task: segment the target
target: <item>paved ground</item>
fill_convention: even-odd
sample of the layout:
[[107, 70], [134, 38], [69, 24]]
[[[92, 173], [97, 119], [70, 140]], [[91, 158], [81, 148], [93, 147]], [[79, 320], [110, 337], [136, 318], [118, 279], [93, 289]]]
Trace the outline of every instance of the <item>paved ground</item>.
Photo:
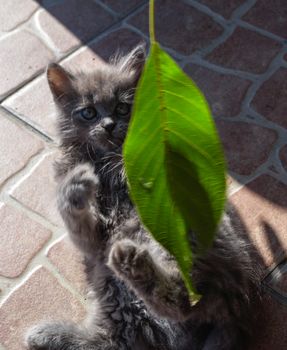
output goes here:
[[[147, 39], [147, 1], [81, 0], [57, 1], [9, 0], [0, 4], [0, 214], [0, 350], [21, 350], [22, 333], [28, 326], [43, 318], [80, 319], [85, 315], [85, 288], [79, 255], [66, 238], [62, 223], [55, 209], [51, 163], [53, 159], [56, 139], [53, 123], [55, 116], [52, 101], [43, 72], [48, 62], [59, 61], [70, 67], [94, 67], [118, 48], [126, 51], [140, 41]], [[157, 0], [157, 36], [162, 45], [173, 55], [200, 86], [209, 100], [225, 148], [230, 174], [230, 194], [259, 253], [266, 272], [265, 282], [272, 296], [265, 304], [263, 317], [252, 350], [282, 350], [287, 348], [287, 266], [285, 262], [287, 246], [287, 24], [287, 0], [217, 0], [185, 1]]]

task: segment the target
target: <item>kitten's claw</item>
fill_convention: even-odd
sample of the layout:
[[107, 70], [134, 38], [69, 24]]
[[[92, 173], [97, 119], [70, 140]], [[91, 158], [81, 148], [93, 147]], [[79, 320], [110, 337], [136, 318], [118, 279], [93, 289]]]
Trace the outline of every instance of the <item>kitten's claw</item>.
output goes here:
[[89, 205], [89, 200], [94, 198], [95, 194], [97, 190], [99, 181], [97, 176], [95, 175], [92, 167], [88, 164], [81, 164], [71, 171], [60, 186], [58, 198], [58, 203], [59, 209], [62, 213], [67, 211], [74, 213], [79, 213], [86, 209]]
[[146, 249], [137, 245], [130, 240], [126, 239], [115, 243], [110, 251], [108, 265], [118, 275], [123, 278], [133, 279], [131, 280], [138, 281], [145, 280], [153, 276], [153, 263], [152, 258], [149, 253]]

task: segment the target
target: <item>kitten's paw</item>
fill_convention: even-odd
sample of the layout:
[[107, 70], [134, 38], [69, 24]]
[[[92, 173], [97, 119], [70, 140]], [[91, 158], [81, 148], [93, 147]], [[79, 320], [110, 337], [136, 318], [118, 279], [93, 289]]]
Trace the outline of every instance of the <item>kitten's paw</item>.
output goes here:
[[122, 240], [114, 244], [110, 252], [109, 257], [108, 266], [118, 275], [122, 278], [126, 278], [135, 281], [145, 281], [153, 277], [154, 273], [153, 262], [152, 258], [149, 253], [146, 249], [142, 247], [137, 245], [130, 240]]
[[57, 330], [58, 326], [57, 324], [49, 323], [44, 323], [35, 326], [28, 330], [28, 331], [25, 338], [25, 344], [27, 349], [32, 350], [46, 350], [51, 349], [55, 339], [57, 339], [57, 337], [59, 330]]
[[58, 197], [58, 202], [59, 208], [62, 213], [66, 211], [76, 213], [80, 213], [89, 207], [89, 201], [94, 198], [97, 191], [98, 186], [99, 182], [98, 177], [94, 174], [94, 170], [92, 166], [88, 164], [81, 164], [71, 171], [60, 186]]

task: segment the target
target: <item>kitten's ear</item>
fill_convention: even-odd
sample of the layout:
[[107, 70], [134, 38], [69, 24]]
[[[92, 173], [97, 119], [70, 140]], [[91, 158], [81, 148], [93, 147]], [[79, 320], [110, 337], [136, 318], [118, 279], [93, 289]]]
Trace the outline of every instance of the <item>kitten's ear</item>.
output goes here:
[[59, 102], [62, 97], [71, 95], [73, 92], [73, 87], [72, 82], [74, 78], [72, 75], [59, 65], [55, 63], [53, 63], [48, 66], [47, 71], [47, 77], [49, 85], [50, 88], [53, 95], [56, 99]]
[[141, 44], [137, 46], [129, 53], [120, 60], [120, 69], [123, 71], [132, 72], [134, 73], [136, 78], [138, 79], [142, 71], [146, 58], [146, 48], [145, 44]]

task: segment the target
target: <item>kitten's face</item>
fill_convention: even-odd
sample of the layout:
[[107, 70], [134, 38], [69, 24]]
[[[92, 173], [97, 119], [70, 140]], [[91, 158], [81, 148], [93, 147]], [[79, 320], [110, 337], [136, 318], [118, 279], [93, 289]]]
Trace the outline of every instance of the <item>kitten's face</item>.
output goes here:
[[68, 147], [70, 142], [72, 147], [77, 145], [86, 149], [90, 155], [99, 153], [104, 154], [107, 152], [120, 152], [126, 135], [130, 118], [135, 88], [145, 59], [145, 54], [143, 46], [139, 46], [128, 55], [119, 59], [114, 64], [104, 64], [92, 73], [80, 73], [72, 75], [59, 66], [54, 64], [49, 67], [48, 72], [48, 81], [56, 102], [61, 112], [59, 123], [60, 136], [62, 140]]

